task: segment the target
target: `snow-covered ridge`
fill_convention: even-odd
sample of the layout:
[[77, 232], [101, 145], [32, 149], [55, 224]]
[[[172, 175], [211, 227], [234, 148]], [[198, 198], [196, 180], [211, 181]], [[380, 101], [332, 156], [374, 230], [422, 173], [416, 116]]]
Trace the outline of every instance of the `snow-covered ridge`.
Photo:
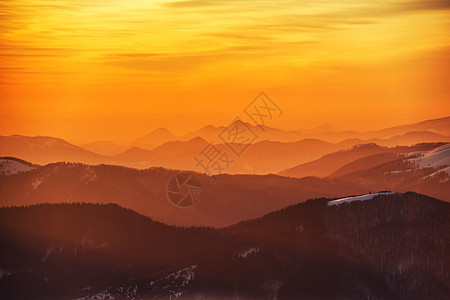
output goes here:
[[33, 169], [33, 167], [17, 160], [6, 158], [0, 158], [0, 175], [12, 175], [24, 172], [27, 172]]
[[361, 201], [370, 200], [377, 196], [382, 195], [391, 195], [396, 193], [388, 192], [379, 192], [381, 193], [368, 194], [359, 196], [349, 197], [339, 199], [331, 201], [328, 202], [327, 206], [330, 206], [339, 205], [343, 203], [347, 203], [355, 201]]
[[421, 157], [409, 159], [408, 161], [413, 162], [421, 168], [431, 167], [434, 168], [440, 168], [445, 167], [450, 165], [450, 143], [444, 145], [429, 151], [423, 153]]

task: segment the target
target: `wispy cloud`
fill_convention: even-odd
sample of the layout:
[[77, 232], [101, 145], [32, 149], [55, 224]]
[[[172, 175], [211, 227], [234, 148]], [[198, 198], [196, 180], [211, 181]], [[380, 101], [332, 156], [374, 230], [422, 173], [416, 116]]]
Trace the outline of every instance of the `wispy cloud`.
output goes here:
[[[71, 66], [74, 71], [80, 72], [83, 66], [87, 73], [93, 71], [92, 65], [116, 67], [118, 72], [122, 69], [132, 69], [167, 72], [175, 72], [195, 70], [200, 66], [218, 64], [226, 62], [238, 64], [244, 60], [254, 65], [273, 64], [294, 66], [321, 61], [340, 58], [346, 59], [395, 55], [404, 48], [416, 50], [422, 46], [410, 37], [423, 38], [422, 44], [441, 46], [450, 43], [442, 34], [447, 21], [444, 16], [450, 8], [450, 1], [444, 0], [343, 1], [339, 2], [295, 0], [267, 1], [257, 0], [242, 1], [232, 0], [121, 1], [30, 0], [0, 0], [0, 17], [8, 22], [0, 24], [0, 56], [9, 66], [39, 69], [38, 63], [44, 71], [43, 65]], [[424, 21], [429, 33], [414, 28], [413, 21]], [[39, 63], [29, 62], [33, 58], [38, 59]], [[382, 53], [373, 47], [383, 48]], [[19, 69], [9, 72], [24, 72]]]

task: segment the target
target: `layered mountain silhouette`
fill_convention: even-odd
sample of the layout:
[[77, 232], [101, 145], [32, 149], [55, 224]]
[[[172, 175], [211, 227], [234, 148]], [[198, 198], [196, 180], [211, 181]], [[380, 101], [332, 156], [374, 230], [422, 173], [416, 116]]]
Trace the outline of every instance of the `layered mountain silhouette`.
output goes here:
[[72, 144], [62, 139], [42, 136], [30, 137], [19, 135], [14, 135], [10, 136], [0, 136], [0, 156], [10, 156], [19, 158], [38, 164], [45, 164], [50, 162], [67, 161], [81, 162], [95, 164], [105, 162], [105, 156], [91, 152], [80, 147]]
[[158, 128], [148, 134], [137, 139], [132, 142], [131, 143], [132, 146], [147, 149], [152, 149], [160, 145], [171, 141], [181, 139], [175, 135], [167, 129], [165, 128]]
[[426, 132], [424, 131], [433, 132], [442, 135], [446, 136], [450, 136], [450, 117], [445, 117], [441, 118], [428, 120], [413, 124], [408, 124], [379, 130], [371, 132], [366, 133], [369, 134], [376, 138], [384, 138], [387, 136], [393, 136], [402, 135], [409, 132]]
[[[97, 154], [59, 139], [42, 137], [8, 136], [10, 137], [0, 137], [0, 156], [14, 156], [38, 164], [44, 164], [63, 161], [93, 164], [113, 164], [142, 169], [158, 166], [169, 168], [203, 171], [196, 166], [194, 157], [198, 157], [203, 150], [210, 144], [199, 136], [188, 141], [176, 141], [168, 142], [151, 150], [135, 147], [130, 148], [116, 155], [110, 156]], [[356, 141], [345, 141], [341, 143], [333, 144], [313, 139], [308, 139], [295, 142], [258, 141], [249, 146], [238, 158], [229, 147], [242, 147], [242, 144], [212, 144], [216, 148], [229, 156], [230, 166], [226, 169], [226, 173], [254, 173], [259, 174], [274, 173], [282, 169], [318, 158], [327, 153], [353, 146]]]
[[[361, 134], [353, 132], [345, 132], [353, 135], [345, 135], [345, 139], [332, 138], [340, 142], [329, 142], [317, 138], [323, 130], [332, 130], [327, 126], [301, 133], [296, 131], [285, 131], [265, 126], [256, 126], [238, 121], [234, 122], [231, 126], [238, 125], [242, 129], [248, 128], [254, 139], [241, 142], [237, 140], [227, 141], [223, 139], [228, 127], [220, 127], [208, 126], [182, 137], [177, 137], [165, 129], [161, 128], [131, 143], [127, 149], [110, 142], [96, 142], [85, 144], [84, 148], [69, 143], [61, 139], [49, 137], [4, 136], [0, 137], [0, 155], [17, 157], [38, 164], [44, 164], [63, 161], [93, 164], [112, 164], [142, 169], [153, 167], [161, 167], [199, 171], [203, 171], [194, 160], [211, 145], [227, 155], [229, 164], [225, 170], [212, 170], [211, 173], [218, 173], [265, 174], [293, 168], [301, 164], [307, 163], [329, 153], [350, 148], [356, 145], [371, 143], [386, 147], [393, 147], [399, 145], [410, 145], [421, 142], [450, 142], [450, 137], [431, 131], [413, 131], [398, 135], [386, 137], [388, 133], [396, 133], [411, 129], [425, 129], [445, 132], [443, 124], [448, 123], [449, 118], [444, 118], [382, 131], [373, 132], [373, 136], [380, 136], [384, 138], [377, 138], [361, 139]], [[329, 175], [318, 169], [305, 175], [313, 175], [324, 176]], [[237, 153], [233, 148], [246, 149]], [[311, 135], [317, 134], [315, 138], [304, 138]], [[294, 172], [293, 176], [300, 176]]]
[[182, 136], [177, 136], [164, 128], [160, 128], [153, 131], [148, 134], [133, 141], [128, 145], [151, 150], [150, 149], [169, 141], [187, 141], [197, 137], [201, 137], [209, 142], [214, 140], [217, 144], [218, 137], [223, 131], [237, 124], [248, 128], [257, 134], [259, 140], [266, 140], [284, 142], [295, 142], [304, 139], [320, 139], [332, 143], [337, 143], [347, 139], [359, 139], [358, 143], [366, 142], [364, 143], [373, 142], [387, 146], [394, 146], [399, 144], [406, 145], [410, 145], [421, 142], [442, 142], [449, 141], [450, 133], [450, 117], [431, 120], [373, 131], [364, 132], [350, 131], [338, 131], [329, 125], [325, 125], [311, 129], [283, 130], [266, 126], [261, 126], [238, 120], [224, 126], [219, 126], [207, 125], [198, 130], [190, 132]]
[[317, 160], [310, 162], [291, 168], [280, 173], [281, 175], [300, 178], [302, 177], [311, 176], [326, 177], [330, 175], [335, 171], [347, 164], [357, 159], [377, 154], [389, 152], [389, 148], [382, 147], [375, 144], [365, 144], [363, 145], [359, 145], [354, 147], [349, 150], [344, 150], [329, 154], [328, 154]]
[[116, 144], [112, 142], [106, 141], [94, 141], [96, 142], [92, 142], [81, 145], [82, 148], [95, 153], [102, 155], [109, 156], [116, 155], [124, 151], [123, 147]]
[[261, 216], [274, 210], [315, 197], [337, 197], [351, 194], [368, 192], [364, 188], [333, 179], [304, 178], [300, 179], [286, 178], [274, 175], [220, 175], [212, 177], [204, 174], [195, 174], [201, 184], [202, 196], [196, 205], [183, 211], [171, 204], [167, 196], [168, 182], [181, 171], [158, 168], [140, 170], [108, 165], [91, 166], [82, 164], [56, 163], [34, 168], [30, 171], [8, 176], [0, 176], [0, 206], [27, 205], [42, 203], [67, 203], [78, 202], [101, 203], [116, 203], [167, 224], [187, 226], [207, 226], [222, 227], [244, 220]]
[[317, 160], [280, 172], [280, 175], [300, 178], [308, 176], [315, 176], [325, 178], [339, 179], [345, 182], [351, 182], [357, 186], [362, 186], [369, 190], [394, 190], [403, 192], [410, 190], [424, 193], [450, 202], [450, 174], [449, 170], [450, 162], [450, 144], [440, 143], [422, 143], [410, 147], [400, 146], [388, 148], [379, 146], [375, 144], [358, 145], [350, 149], [329, 154]]
[[[366, 169], [380, 164], [399, 159], [403, 156], [416, 155], [416, 151], [425, 151], [432, 150], [441, 146], [447, 147], [445, 143], [423, 143], [408, 147], [401, 146], [391, 147], [383, 147], [373, 143], [371, 144], [365, 144], [357, 145], [351, 148], [328, 154], [318, 159], [280, 172], [281, 175], [299, 178], [309, 176], [314, 176], [323, 177], [343, 175], [340, 171], [341, 168], [349, 168], [344, 172], [349, 172], [352, 168]], [[449, 155], [446, 151], [443, 155]], [[349, 164], [352, 166], [347, 166]]]
[[[450, 203], [450, 117], [368, 132], [338, 131], [329, 125], [292, 131], [254, 125], [237, 120], [228, 126], [208, 126], [178, 137], [163, 127], [121, 146], [104, 140], [78, 146], [54, 137], [0, 136], [0, 299], [352, 299], [450, 299]], [[219, 174], [199, 168], [199, 160], [226, 154], [230, 157], [229, 166]], [[247, 137], [237, 138], [238, 127], [249, 130]]]
[[[343, 176], [349, 174], [368, 169], [398, 160], [401, 160], [403, 156], [397, 153], [387, 151], [389, 152], [384, 152], [367, 156], [354, 160], [342, 166], [330, 174], [330, 170], [326, 170], [326, 174], [330, 177], [334, 178]], [[335, 166], [332, 168], [334, 169], [337, 167]]]
[[328, 125], [320, 126], [313, 129], [283, 130], [266, 126], [261, 126], [238, 120], [231, 123], [226, 126], [216, 126], [208, 125], [196, 131], [190, 132], [182, 136], [176, 136], [168, 130], [164, 128], [157, 129], [148, 134], [133, 141], [128, 145], [150, 150], [157, 146], [169, 141], [187, 141], [196, 137], [200, 137], [209, 142], [214, 141], [218, 144], [218, 136], [225, 130], [234, 126], [244, 126], [253, 132], [258, 136], [258, 141], [265, 140], [283, 142], [295, 142], [304, 139], [319, 139], [332, 143], [337, 143], [345, 140], [352, 139], [358, 140], [353, 144], [362, 143], [368, 143], [373, 142], [385, 146], [406, 145], [410, 145], [422, 142], [450, 142], [450, 132], [448, 128], [450, 127], [450, 117], [429, 120], [413, 124], [404, 125], [375, 131], [361, 132], [346, 130], [348, 131], [338, 131]]
[[377, 190], [378, 186], [384, 189], [394, 189], [400, 191], [406, 191], [412, 189], [415, 191], [424, 193], [450, 202], [450, 144], [445, 144], [441, 146], [427, 151], [418, 151], [402, 156], [397, 159], [364, 169], [345, 174], [339, 178], [344, 181], [348, 180], [364, 186], [372, 190]]
[[367, 142], [375, 143], [384, 146], [389, 146], [391, 147], [399, 145], [411, 145], [415, 144], [419, 142], [448, 142], [450, 141], [449, 137], [437, 133], [426, 131], [413, 131], [400, 135], [394, 136], [388, 139], [383, 139], [377, 138], [369, 139]]
[[[396, 192], [414, 191], [423, 193], [445, 201], [450, 201], [450, 175], [448, 171], [450, 153], [449, 144], [430, 144], [425, 143], [410, 147], [385, 148], [373, 144], [365, 145], [327, 155], [320, 159], [301, 166], [304, 178], [292, 178], [288, 176], [266, 175], [222, 175], [210, 176], [199, 173], [195, 174], [202, 186], [202, 196], [196, 205], [186, 210], [180, 210], [172, 205], [167, 196], [167, 184], [181, 171], [156, 168], [141, 170], [109, 165], [91, 165], [67, 163], [56, 163], [43, 166], [36, 166], [30, 170], [12, 175], [0, 176], [0, 191], [2, 195], [0, 206], [19, 205], [28, 205], [42, 203], [78, 202], [105, 203], [114, 202], [165, 223], [186, 226], [205, 226], [222, 227], [244, 220], [261, 216], [271, 211], [315, 197], [338, 197], [350, 194], [357, 194], [380, 190], [390, 190]], [[310, 170], [320, 170], [324, 174], [323, 178], [308, 177]]]
[[425, 196], [413, 193], [397, 194], [381, 193], [368, 197], [354, 197], [339, 205], [330, 205], [330, 199], [310, 200], [264, 216], [221, 229], [172, 227], [160, 223], [114, 204], [46, 204], [30, 207], [0, 208], [0, 297], [7, 299], [39, 298], [120, 299], [319, 299], [446, 299], [450, 297], [450, 267], [448, 242], [450, 238], [450, 204]]

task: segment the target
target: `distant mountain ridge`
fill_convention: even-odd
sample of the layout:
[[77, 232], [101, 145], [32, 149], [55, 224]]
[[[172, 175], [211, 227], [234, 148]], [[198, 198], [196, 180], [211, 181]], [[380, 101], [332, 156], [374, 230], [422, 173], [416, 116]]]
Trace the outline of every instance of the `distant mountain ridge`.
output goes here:
[[129, 144], [132, 146], [138, 147], [146, 149], [152, 149], [162, 144], [172, 141], [180, 139], [181, 138], [175, 135], [167, 129], [165, 128], [158, 128], [146, 135], [134, 140]]
[[[92, 164], [113, 164], [142, 169], [153, 167], [161, 167], [201, 171], [196, 165], [194, 157], [198, 156], [210, 143], [200, 137], [196, 137], [188, 141], [175, 141], [166, 143], [152, 150], [148, 150], [137, 147], [133, 147], [113, 156], [100, 155], [81, 148], [59, 139], [43, 137], [32, 137], [16, 136], [0, 137], [0, 155], [7, 156], [13, 156], [39, 164], [44, 164], [65, 161]], [[217, 143], [213, 145], [223, 153], [227, 153], [233, 162], [223, 173], [253, 173], [258, 174], [273, 173], [282, 168], [315, 159], [329, 152], [344, 148], [354, 144], [346, 142], [334, 144], [312, 139], [307, 139], [291, 143], [268, 141], [257, 141], [238, 157], [229, 148], [231, 144]]]
[[450, 116], [445, 117], [441, 118], [427, 120], [416, 123], [392, 127], [375, 131], [369, 133], [375, 135], [374, 137], [382, 138], [384, 136], [388, 135], [393, 136], [400, 135], [404, 134], [408, 132], [421, 131], [430, 131], [442, 135], [446, 136], [450, 136]]
[[38, 164], [45, 164], [49, 162], [62, 161], [81, 161], [85, 163], [95, 164], [104, 162], [106, 157], [89, 151], [75, 145], [69, 143], [63, 139], [43, 136], [30, 137], [19, 135], [14, 135], [10, 136], [0, 136], [0, 156], [10, 156], [19, 158]]
[[[206, 126], [199, 130], [178, 138], [165, 128], [160, 128], [141, 138], [129, 144], [127, 148], [106, 141], [89, 143], [84, 145], [87, 149], [69, 143], [64, 140], [50, 137], [0, 136], [0, 155], [17, 157], [38, 164], [45, 164], [63, 161], [93, 164], [113, 164], [142, 169], [156, 167], [202, 171], [194, 159], [211, 144], [220, 151], [227, 154], [231, 163], [222, 173], [241, 174], [260, 174], [275, 173], [317, 160], [324, 155], [340, 150], [346, 149], [358, 144], [376, 143], [380, 146], [391, 147], [398, 145], [411, 145], [423, 142], [450, 142], [450, 137], [429, 130], [435, 130], [446, 134], [444, 127], [447, 123], [450, 127], [450, 118], [445, 118], [392, 128], [388, 130], [367, 133], [362, 134], [348, 131], [341, 135], [328, 126], [320, 127], [310, 131], [299, 132], [282, 130], [265, 126], [256, 126], [236, 120], [232, 125], [240, 126], [251, 131], [255, 138], [242, 154], [235, 155], [231, 148], [243, 146], [238, 141], [231, 141], [223, 140], [219, 137], [228, 127]], [[315, 170], [315, 174], [308, 172], [304, 176], [314, 175], [325, 176], [332, 173]], [[326, 137], [329, 133], [333, 134], [333, 138]]]
[[348, 130], [346, 131], [336, 131], [331, 125], [324, 125], [312, 129], [284, 130], [271, 127], [265, 125], [261, 126], [238, 120], [226, 126], [218, 126], [208, 125], [203, 127], [198, 130], [190, 132], [182, 136], [176, 136], [167, 129], [163, 128], [159, 128], [153, 131], [148, 134], [133, 141], [130, 145], [142, 148], [151, 149], [166, 142], [175, 141], [185, 141], [190, 140], [196, 137], [200, 137], [208, 141], [217, 140], [218, 136], [227, 128], [231, 127], [235, 124], [243, 124], [258, 135], [259, 140], [266, 140], [284, 142], [293, 142], [304, 139], [320, 139], [328, 142], [335, 143], [348, 139], [354, 138], [359, 139], [361, 143], [375, 142], [387, 146], [394, 146], [396, 141], [400, 141], [409, 145], [421, 142], [450, 142], [450, 117], [433, 119], [411, 124], [403, 125], [374, 131], [360, 132]]
[[123, 147], [111, 142], [107, 141], [94, 141], [96, 142], [92, 142], [81, 145], [81, 147], [91, 152], [106, 156], [110, 156], [118, 154], [124, 150]]

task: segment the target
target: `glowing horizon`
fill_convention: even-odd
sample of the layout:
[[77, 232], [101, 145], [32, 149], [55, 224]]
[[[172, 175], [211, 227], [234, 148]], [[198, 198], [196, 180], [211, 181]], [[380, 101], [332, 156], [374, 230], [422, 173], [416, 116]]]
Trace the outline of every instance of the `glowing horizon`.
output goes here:
[[[265, 91], [285, 110], [284, 118], [270, 126], [291, 129], [329, 124], [339, 129], [368, 130], [448, 116], [450, 111], [449, 96], [450, 4], [445, 0], [358, 1], [352, 0], [333, 3], [326, 1], [248, 1], [220, 0], [148, 1], [0, 0], [0, 15], [4, 21], [0, 26], [0, 52], [1, 134], [50, 135], [76, 141], [110, 140], [115, 141], [129, 140], [158, 127], [166, 127], [178, 134], [210, 124], [227, 125], [261, 91]], [[176, 119], [180, 115], [187, 116], [191, 121]]]

